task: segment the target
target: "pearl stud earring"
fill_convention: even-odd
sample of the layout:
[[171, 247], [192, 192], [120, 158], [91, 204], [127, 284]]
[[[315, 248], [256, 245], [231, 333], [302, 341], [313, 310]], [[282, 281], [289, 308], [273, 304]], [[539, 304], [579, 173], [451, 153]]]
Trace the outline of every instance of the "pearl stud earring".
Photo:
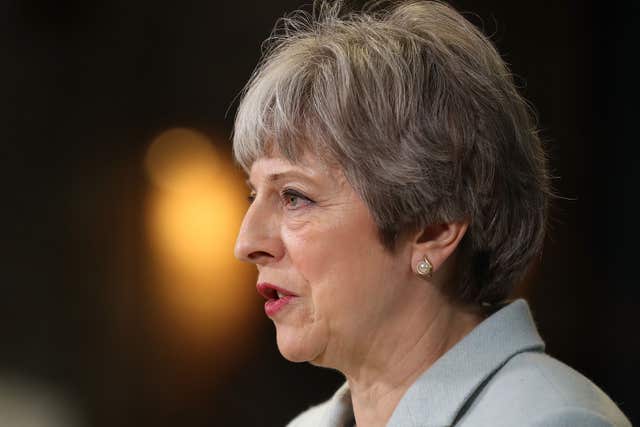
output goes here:
[[425, 256], [423, 260], [420, 261], [417, 265], [416, 270], [418, 275], [422, 277], [431, 277], [433, 269], [433, 266]]

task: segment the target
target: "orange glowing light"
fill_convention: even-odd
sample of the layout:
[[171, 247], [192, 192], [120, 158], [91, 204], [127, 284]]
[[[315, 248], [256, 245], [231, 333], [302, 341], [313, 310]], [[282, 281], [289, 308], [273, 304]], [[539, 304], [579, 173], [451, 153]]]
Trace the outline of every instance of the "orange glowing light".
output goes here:
[[217, 153], [207, 136], [191, 129], [171, 129], [158, 136], [149, 147], [145, 161], [146, 170], [154, 187], [149, 200], [148, 222], [151, 247], [154, 258], [153, 267], [155, 280], [162, 303], [173, 326], [182, 334], [192, 334], [197, 337], [220, 338], [240, 333], [254, 313], [259, 313], [255, 306], [255, 288], [251, 285], [255, 278], [255, 269], [240, 262], [233, 257], [233, 248], [242, 217], [247, 208], [246, 189], [238, 172], [225, 157]]

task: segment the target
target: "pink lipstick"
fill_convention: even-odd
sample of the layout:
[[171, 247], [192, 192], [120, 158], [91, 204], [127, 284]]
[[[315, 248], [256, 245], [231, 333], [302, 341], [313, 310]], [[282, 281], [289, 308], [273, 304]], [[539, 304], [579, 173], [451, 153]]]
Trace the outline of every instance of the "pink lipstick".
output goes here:
[[259, 283], [256, 285], [258, 293], [259, 293], [267, 300], [265, 303], [265, 311], [268, 317], [272, 317], [298, 296], [287, 290], [271, 284], [269, 283]]

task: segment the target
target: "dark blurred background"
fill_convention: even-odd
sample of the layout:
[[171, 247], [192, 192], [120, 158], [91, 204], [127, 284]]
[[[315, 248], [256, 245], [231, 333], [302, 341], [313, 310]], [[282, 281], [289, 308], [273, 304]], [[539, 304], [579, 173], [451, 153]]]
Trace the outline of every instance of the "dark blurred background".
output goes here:
[[[0, 414], [28, 410], [65, 425], [110, 426], [280, 426], [310, 404], [328, 398], [342, 380], [336, 372], [285, 362], [278, 354], [270, 321], [263, 314], [251, 271], [228, 260], [234, 235], [242, 213], [242, 175], [231, 167], [229, 137], [239, 93], [259, 58], [260, 46], [277, 18], [301, 5], [301, 1], [156, 1], [4, 0], [0, 9], [1, 177]], [[637, 144], [637, 20], [640, 10], [638, 2], [609, 2], [596, 7], [581, 1], [536, 2], [460, 0], [452, 3], [491, 36], [513, 71], [526, 97], [535, 105], [550, 155], [558, 198], [552, 212], [551, 230], [542, 260], [514, 295], [528, 298], [549, 353], [585, 374], [609, 394], [634, 423], [640, 421], [637, 393], [632, 393], [640, 356], [637, 316], [640, 311], [635, 210], [640, 181], [632, 147]], [[209, 166], [229, 194], [196, 173], [201, 193], [172, 192], [184, 167]], [[190, 200], [206, 200], [206, 207], [187, 212]], [[213, 211], [224, 215], [213, 220], [201, 214]], [[175, 259], [189, 263], [200, 256], [200, 263], [185, 267]], [[192, 277], [183, 273], [191, 266], [200, 273]], [[207, 255], [223, 261], [207, 263]]]

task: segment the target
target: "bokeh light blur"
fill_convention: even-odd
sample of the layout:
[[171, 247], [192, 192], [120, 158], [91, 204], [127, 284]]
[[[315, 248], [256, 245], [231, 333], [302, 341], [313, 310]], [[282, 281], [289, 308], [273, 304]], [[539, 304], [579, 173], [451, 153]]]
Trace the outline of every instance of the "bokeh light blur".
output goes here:
[[[268, 2], [82, 1], [11, 0], [1, 7], [2, 119], [1, 134], [2, 180], [2, 295], [0, 305], [0, 427], [15, 425], [38, 416], [68, 427], [76, 427], [54, 407], [64, 406], [88, 421], [79, 427], [210, 427], [283, 426], [305, 408], [330, 396], [344, 379], [332, 371], [286, 362], [278, 352], [273, 324], [265, 315], [255, 288], [255, 269], [232, 258], [233, 237], [246, 207], [245, 176], [232, 165], [229, 142], [239, 95], [259, 60], [262, 43], [279, 17], [310, 1], [286, 0]], [[636, 336], [640, 303], [636, 255], [640, 239], [636, 207], [640, 171], [630, 150], [637, 138], [636, 62], [638, 1], [602, 7], [594, 2], [533, 2], [456, 0], [451, 2], [496, 42], [525, 97], [535, 106], [550, 157], [555, 199], [544, 254], [518, 292], [529, 299], [549, 353], [588, 376], [618, 403], [635, 425], [640, 423], [640, 406], [629, 373], [637, 371], [640, 349]]]
[[161, 133], [150, 143], [145, 160], [145, 167], [152, 184], [148, 205], [148, 236], [151, 250], [152, 288], [164, 320], [166, 330], [191, 344], [188, 348], [207, 349], [224, 342], [228, 348], [228, 337], [237, 337], [247, 332], [255, 309], [255, 288], [251, 285], [255, 269], [234, 259], [233, 247], [243, 214], [247, 207], [246, 192], [241, 175], [228, 159], [217, 153], [211, 140], [201, 132], [184, 128], [174, 128]]

